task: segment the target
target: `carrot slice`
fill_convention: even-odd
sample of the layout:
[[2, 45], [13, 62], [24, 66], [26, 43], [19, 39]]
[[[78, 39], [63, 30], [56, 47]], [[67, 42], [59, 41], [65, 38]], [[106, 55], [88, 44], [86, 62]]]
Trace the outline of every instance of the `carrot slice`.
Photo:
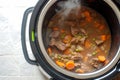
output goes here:
[[63, 53], [67, 55], [67, 54], [71, 54], [71, 52], [69, 48], [67, 49], [63, 52]]
[[72, 36], [70, 35], [66, 35], [64, 39], [63, 40], [64, 43], [66, 44], [70, 42], [72, 38]]
[[92, 18], [91, 19], [90, 12], [89, 11], [85, 11], [84, 14], [86, 16], [86, 20], [89, 22], [90, 22]]
[[86, 48], [90, 48], [91, 46], [91, 45], [90, 41], [86, 40], [85, 42], [85, 46]]
[[101, 39], [102, 41], [106, 41], [107, 37], [106, 35], [101, 35]]
[[91, 17], [87, 17], [86, 20], [89, 22], [91, 22], [92, 18]]
[[65, 64], [63, 62], [56, 60], [56, 64], [61, 67], [65, 67]]
[[71, 70], [75, 68], [75, 64], [74, 61], [68, 61], [66, 64], [66, 69]]
[[62, 33], [65, 33], [65, 30], [63, 29], [62, 28], [60, 32]]
[[60, 29], [57, 27], [53, 27], [54, 32], [55, 31], [58, 31]]
[[89, 11], [85, 11], [84, 14], [86, 17], [90, 17], [90, 15]]
[[105, 56], [98, 56], [98, 60], [101, 62], [105, 62], [106, 59]]
[[49, 47], [47, 50], [50, 55], [52, 53], [52, 49]]

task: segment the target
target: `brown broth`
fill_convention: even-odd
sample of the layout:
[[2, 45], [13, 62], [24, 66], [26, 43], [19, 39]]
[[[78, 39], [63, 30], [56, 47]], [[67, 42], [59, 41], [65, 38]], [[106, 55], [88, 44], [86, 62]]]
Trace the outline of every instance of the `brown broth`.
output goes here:
[[[107, 56], [108, 56], [111, 44], [111, 34], [109, 28], [106, 21], [103, 17], [102, 15], [90, 8], [83, 6], [77, 11], [79, 13], [75, 14], [75, 9], [74, 9], [66, 16], [62, 15], [63, 10], [61, 10], [58, 14], [57, 12], [50, 21], [48, 25], [47, 33], [48, 31], [49, 33], [49, 28], [51, 31], [49, 36], [50, 42], [49, 40], [49, 45], [48, 47], [50, 50], [45, 49], [48, 51], [48, 54], [55, 63], [62, 68], [73, 72], [80, 73], [85, 73], [95, 71], [99, 69], [108, 64], [108, 63], [105, 62], [108, 61]], [[99, 60], [98, 56], [103, 56], [106, 58], [103, 61]], [[74, 64], [71, 63], [72, 66], [68, 66], [67, 64], [69, 61], [73, 61]], [[77, 30], [79, 31], [74, 31]], [[67, 37], [66, 39], [64, 38]], [[77, 65], [78, 64], [80, 65]]]

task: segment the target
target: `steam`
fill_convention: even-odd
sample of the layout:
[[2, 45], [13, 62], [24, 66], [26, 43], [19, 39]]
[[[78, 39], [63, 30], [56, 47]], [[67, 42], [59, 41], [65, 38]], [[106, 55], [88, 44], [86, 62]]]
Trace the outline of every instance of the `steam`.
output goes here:
[[70, 12], [71, 10], [76, 9], [75, 11], [76, 14], [78, 11], [77, 9], [81, 9], [79, 8], [81, 7], [80, 0], [68, 0], [66, 1], [62, 1], [58, 3], [58, 7], [59, 7], [64, 10], [62, 13], [62, 15], [67, 16]]

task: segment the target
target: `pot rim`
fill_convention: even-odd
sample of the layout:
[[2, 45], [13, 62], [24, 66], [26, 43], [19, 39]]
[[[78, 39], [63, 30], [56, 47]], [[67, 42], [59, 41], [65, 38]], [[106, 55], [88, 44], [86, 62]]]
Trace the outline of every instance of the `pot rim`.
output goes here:
[[[108, 65], [107, 65], [99, 70], [93, 72], [81, 74], [71, 72], [63, 69], [56, 65], [54, 61], [52, 61], [52, 60], [48, 55], [44, 46], [44, 42], [42, 36], [42, 27], [44, 18], [48, 10], [57, 0], [49, 0], [48, 2], [44, 7], [41, 12], [39, 17], [38, 22], [37, 30], [38, 36], [41, 36], [39, 37], [38, 38], [38, 42], [41, 50], [45, 58], [50, 65], [55, 69], [61, 73], [66, 75], [72, 77], [79, 79], [93, 78], [96, 77], [100, 76], [107, 72], [115, 66], [115, 65], [118, 61], [120, 57], [120, 47], [118, 50], [115, 56]], [[119, 17], [120, 12], [119, 11], [115, 5], [111, 0], [104, 0], [104, 2], [108, 4], [112, 9], [115, 13], [118, 18], [119, 24], [120, 22], [120, 15]]]

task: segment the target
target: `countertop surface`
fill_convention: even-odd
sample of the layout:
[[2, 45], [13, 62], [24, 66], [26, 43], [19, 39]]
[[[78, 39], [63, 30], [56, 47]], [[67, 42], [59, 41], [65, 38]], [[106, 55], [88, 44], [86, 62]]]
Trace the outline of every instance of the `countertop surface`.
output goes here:
[[[23, 14], [26, 9], [33, 6], [34, 7], [38, 0], [0, 0], [0, 80], [47, 80], [39, 70], [37, 66], [31, 65], [29, 63], [28, 64], [24, 58], [21, 45], [21, 27]], [[115, 79], [113, 80], [120, 80], [119, 74], [118, 77]], [[32, 55], [31, 53], [30, 55]]]
[[28, 64], [24, 58], [21, 45], [21, 26], [22, 22], [23, 14], [26, 9], [30, 7], [34, 7], [36, 4], [38, 0], [0, 0], [0, 80], [47, 80], [42, 74], [39, 70], [37, 66], [31, 65], [29, 63]]

